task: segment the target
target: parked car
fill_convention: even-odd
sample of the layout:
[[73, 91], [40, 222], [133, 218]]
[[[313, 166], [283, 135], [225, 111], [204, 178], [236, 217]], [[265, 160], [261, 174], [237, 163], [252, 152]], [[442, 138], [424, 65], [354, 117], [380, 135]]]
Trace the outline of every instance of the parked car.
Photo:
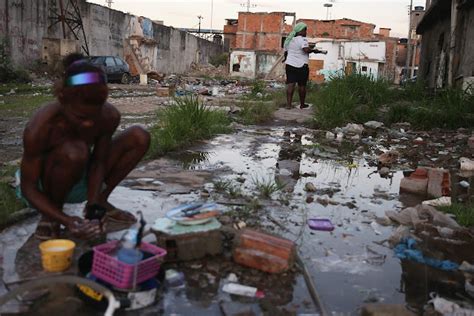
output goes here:
[[103, 69], [107, 76], [108, 83], [113, 81], [118, 82], [125, 84], [129, 83], [131, 78], [130, 73], [129, 66], [122, 58], [114, 56], [93, 56], [89, 58], [91, 63]]

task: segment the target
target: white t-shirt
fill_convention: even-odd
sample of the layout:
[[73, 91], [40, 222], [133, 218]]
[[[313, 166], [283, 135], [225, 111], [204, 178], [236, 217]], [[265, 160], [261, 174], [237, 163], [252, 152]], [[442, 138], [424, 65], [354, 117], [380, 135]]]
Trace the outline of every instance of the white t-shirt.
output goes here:
[[309, 54], [305, 53], [302, 49], [309, 47], [308, 41], [306, 37], [296, 36], [290, 42], [287, 49], [288, 55], [286, 60], [286, 64], [295, 67], [300, 68], [309, 63]]

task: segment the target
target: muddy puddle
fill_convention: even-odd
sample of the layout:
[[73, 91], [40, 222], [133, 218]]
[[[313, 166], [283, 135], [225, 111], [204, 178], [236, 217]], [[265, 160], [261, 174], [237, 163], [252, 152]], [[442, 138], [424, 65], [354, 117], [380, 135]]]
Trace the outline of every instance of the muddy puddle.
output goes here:
[[[309, 270], [326, 309], [334, 314], [356, 314], [361, 305], [373, 302], [407, 304], [416, 309], [426, 302], [430, 289], [405, 291], [402, 265], [389, 248], [379, 245], [380, 241], [387, 240], [393, 231], [393, 227], [383, 227], [375, 221], [377, 217], [383, 217], [386, 210], [397, 210], [421, 201], [405, 196], [398, 196], [399, 184], [403, 174], [401, 170], [394, 172], [390, 178], [382, 178], [375, 172], [377, 168], [369, 166], [373, 154], [370, 148], [355, 155], [353, 146], [347, 144], [336, 146], [327, 143], [320, 137], [305, 129], [269, 128], [254, 130], [242, 130], [232, 135], [222, 135], [205, 144], [171, 156], [168, 160], [183, 172], [207, 172], [210, 176], [201, 188], [178, 194], [160, 191], [134, 190], [124, 187], [118, 187], [111, 197], [111, 202], [134, 212], [141, 210], [150, 223], [176, 205], [201, 199], [203, 190], [210, 192], [209, 200], [220, 202], [224, 208], [236, 211], [235, 205], [243, 204], [244, 197], [258, 199], [263, 208], [260, 226], [296, 242], [299, 253]], [[206, 261], [203, 268], [192, 269], [193, 264], [176, 267], [183, 271], [189, 271], [185, 281], [191, 285], [182, 290], [165, 292], [156, 306], [143, 311], [142, 315], [157, 313], [169, 315], [176, 314], [221, 315], [221, 303], [233, 301], [220, 291], [221, 283], [228, 273], [237, 270], [243, 281], [250, 275], [258, 279], [258, 275], [232, 265], [229, 258], [223, 258], [225, 268], [207, 269], [210, 264]], [[276, 295], [270, 294], [266, 305], [279, 307], [278, 312], [313, 314], [319, 312], [312, 302], [301, 274], [296, 273], [285, 279], [291, 285], [287, 289], [283, 283], [270, 283]], [[4, 261], [11, 257], [7, 250], [21, 245], [34, 228], [34, 221], [30, 221], [13, 230], [8, 230], [2, 234]], [[311, 231], [306, 222], [312, 218], [330, 219], [336, 229], [331, 232]], [[257, 193], [259, 184], [284, 183], [278, 191], [269, 194], [271, 198], [264, 198]], [[216, 191], [216, 184], [226, 182], [239, 193], [232, 196]], [[11, 266], [4, 268], [4, 278], [12, 278]], [[218, 275], [217, 280], [210, 277], [201, 281], [201, 275]], [[284, 293], [286, 298], [278, 303], [278, 293]], [[73, 213], [80, 213], [80, 206], [69, 211]], [[159, 177], [146, 180], [157, 182], [163, 181]], [[314, 186], [314, 190], [308, 191], [308, 182]]]
[[[283, 190], [291, 193], [279, 192], [272, 194], [272, 200], [277, 201], [284, 197], [286, 206], [276, 203], [266, 209], [273, 221], [278, 220], [279, 226], [262, 219], [269, 226], [273, 226], [275, 232], [297, 242], [302, 257], [310, 270], [318, 291], [328, 310], [337, 313], [357, 313], [358, 308], [365, 303], [402, 303], [415, 300], [403, 294], [402, 270], [399, 259], [394, 256], [392, 250], [375, 243], [388, 239], [393, 231], [393, 227], [382, 227], [374, 221], [378, 217], [383, 217], [386, 210], [395, 210], [419, 203], [418, 199], [412, 196], [399, 196], [399, 185], [403, 175], [402, 171], [394, 172], [391, 178], [382, 178], [375, 172], [378, 168], [368, 166], [368, 152], [363, 152], [358, 156], [335, 154], [351, 151], [337, 146], [328, 152], [336, 156], [332, 159], [316, 157], [310, 153], [317, 139], [298, 130], [289, 134], [283, 129], [246, 131], [230, 136], [220, 136], [199, 150], [185, 152], [175, 156], [185, 168], [196, 170], [220, 169], [224, 165], [232, 170], [217, 177], [238, 185], [244, 194], [255, 195], [255, 183], [259, 178], [274, 182], [281, 174], [287, 175], [288, 185]], [[309, 218], [329, 218], [337, 228], [332, 232], [311, 231], [307, 225]], [[317, 192], [311, 193], [304, 190], [308, 181], [315, 185]], [[414, 293], [426, 298], [429, 293]]]

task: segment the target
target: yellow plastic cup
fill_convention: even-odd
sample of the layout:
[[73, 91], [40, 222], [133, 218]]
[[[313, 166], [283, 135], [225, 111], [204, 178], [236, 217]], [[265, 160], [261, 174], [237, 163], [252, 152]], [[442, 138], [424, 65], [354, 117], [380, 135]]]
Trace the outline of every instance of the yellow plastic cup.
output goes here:
[[72, 260], [73, 254], [76, 244], [72, 241], [64, 239], [56, 239], [42, 242], [39, 246], [41, 253], [42, 263], [43, 269], [49, 272], [61, 272], [66, 270], [70, 267]]

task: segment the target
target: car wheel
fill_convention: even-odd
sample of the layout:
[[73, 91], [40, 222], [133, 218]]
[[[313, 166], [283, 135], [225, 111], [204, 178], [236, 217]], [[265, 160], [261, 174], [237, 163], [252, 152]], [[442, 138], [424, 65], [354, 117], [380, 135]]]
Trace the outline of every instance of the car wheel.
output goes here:
[[124, 84], [129, 84], [130, 82], [130, 78], [131, 78], [129, 74], [127, 73], [123, 73], [122, 77], [121, 78], [121, 83]]

